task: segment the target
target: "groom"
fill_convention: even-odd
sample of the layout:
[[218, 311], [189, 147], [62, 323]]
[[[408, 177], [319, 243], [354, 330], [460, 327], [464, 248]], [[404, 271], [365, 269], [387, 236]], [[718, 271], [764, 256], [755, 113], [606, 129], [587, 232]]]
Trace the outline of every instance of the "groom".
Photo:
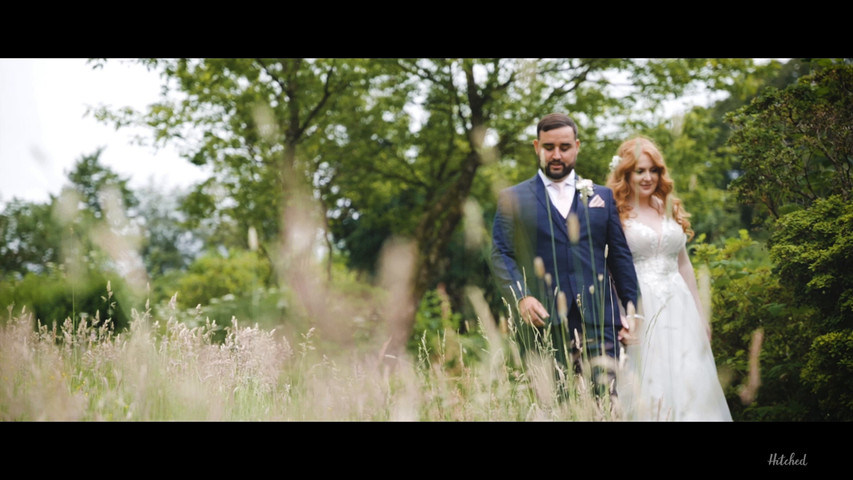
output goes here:
[[[629, 302], [637, 306], [638, 285], [631, 255], [610, 189], [580, 178], [574, 170], [580, 144], [576, 123], [565, 114], [553, 113], [542, 118], [537, 127], [537, 139], [532, 143], [540, 166], [534, 177], [500, 192], [493, 230], [492, 261], [495, 275], [507, 302], [517, 307], [515, 314], [526, 322], [519, 326], [519, 340], [524, 351], [539, 345], [546, 332], [550, 332], [556, 356], [565, 367], [571, 364], [577, 373], [583, 360], [619, 359], [618, 342], [632, 343], [634, 330], [623, 325], [613, 288], [627, 311]], [[566, 309], [557, 308], [561, 291], [566, 297]], [[607, 382], [613, 394], [613, 370], [609, 367]]]

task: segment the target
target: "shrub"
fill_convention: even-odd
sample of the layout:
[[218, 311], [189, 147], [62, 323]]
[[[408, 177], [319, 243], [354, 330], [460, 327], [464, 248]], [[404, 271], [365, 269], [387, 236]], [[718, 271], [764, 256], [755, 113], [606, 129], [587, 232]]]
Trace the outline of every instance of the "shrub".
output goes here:
[[853, 421], [853, 392], [850, 387], [850, 380], [853, 376], [853, 329], [829, 333], [815, 338], [806, 357], [806, 364], [801, 373], [801, 379], [817, 397], [823, 419], [835, 421]]
[[130, 290], [119, 275], [91, 272], [75, 279], [68, 278], [59, 271], [46, 274], [28, 274], [19, 282], [5, 282], [8, 289], [1, 299], [5, 306], [19, 312], [23, 309], [33, 313], [35, 321], [45, 325], [61, 324], [69, 317], [75, 325], [81, 318], [90, 321], [96, 318], [103, 322], [109, 319], [117, 332], [127, 328], [130, 322], [131, 309], [142, 306], [144, 300]]

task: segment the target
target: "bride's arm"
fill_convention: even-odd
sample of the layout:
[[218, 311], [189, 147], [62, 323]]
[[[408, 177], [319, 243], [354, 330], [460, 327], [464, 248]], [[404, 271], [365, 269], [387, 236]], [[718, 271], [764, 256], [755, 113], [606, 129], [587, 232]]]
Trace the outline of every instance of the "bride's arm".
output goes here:
[[709, 323], [704, 314], [700, 299], [694, 270], [687, 254], [686, 247], [680, 251], [678, 258], [678, 265], [679, 271], [690, 291], [694, 299], [699, 315], [702, 320], [709, 339], [711, 339], [711, 331]]

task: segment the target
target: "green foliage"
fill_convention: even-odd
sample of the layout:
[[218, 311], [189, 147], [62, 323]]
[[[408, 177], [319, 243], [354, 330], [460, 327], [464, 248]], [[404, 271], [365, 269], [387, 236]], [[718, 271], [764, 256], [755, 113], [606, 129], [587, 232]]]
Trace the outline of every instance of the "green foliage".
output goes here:
[[359, 86], [368, 75], [361, 60], [321, 59], [247, 59], [149, 59], [142, 62], [161, 71], [164, 81], [163, 100], [143, 112], [102, 108], [94, 112], [97, 119], [117, 125], [141, 124], [151, 129], [154, 143], [175, 143], [188, 160], [199, 165], [211, 165], [214, 176], [199, 185], [183, 204], [190, 227], [213, 229], [211, 241], [230, 247], [246, 248], [245, 233], [251, 225], [257, 229], [261, 244], [276, 240], [281, 230], [281, 209], [296, 185], [313, 185], [315, 143], [326, 140], [325, 132], [337, 114], [337, 108], [354, 113], [347, 105], [348, 97], [359, 98]]
[[62, 230], [53, 218], [51, 204], [38, 204], [15, 199], [6, 205], [0, 217], [0, 270], [2, 277], [21, 279], [27, 272], [41, 273], [60, 263]]
[[[0, 215], [0, 232], [4, 246], [0, 247], [3, 293], [0, 297], [5, 306], [27, 307], [43, 323], [61, 323], [68, 317], [75, 324], [84, 318], [106, 320], [111, 319], [115, 328], [119, 330], [127, 327], [131, 308], [140, 307], [144, 299], [145, 273], [137, 252], [139, 228], [128, 215], [139, 202], [127, 185], [128, 180], [121, 177], [100, 162], [101, 149], [82, 156], [68, 174], [68, 181], [57, 198], [52, 196], [46, 205], [13, 200]], [[108, 292], [107, 285], [113, 288]]]
[[[769, 256], [743, 230], [738, 238], [727, 239], [723, 248], [701, 242], [693, 247], [696, 266], [708, 265], [713, 288], [712, 305], [713, 349], [724, 377], [731, 374], [731, 384], [726, 390], [735, 420], [785, 421], [850, 420], [851, 379], [849, 330], [824, 333], [849, 323], [849, 314], [842, 314], [833, 301], [845, 297], [849, 267], [845, 254], [836, 253], [835, 242], [844, 243], [842, 232], [849, 232], [850, 207], [833, 198], [816, 201], [812, 209], [791, 213], [777, 221]], [[760, 357], [761, 383], [755, 403], [743, 405], [736, 396], [746, 384], [749, 376], [749, 348], [752, 335], [758, 328], [765, 332]], [[834, 293], [828, 296], [821, 295], [817, 286], [808, 286], [811, 278], [819, 278], [821, 269], [830, 271]]]
[[[815, 323], [820, 317], [812, 308], [797, 306], [790, 289], [780, 283], [780, 279], [773, 271], [766, 253], [743, 229], [737, 238], [727, 238], [723, 248], [701, 242], [701, 237], [694, 247], [694, 261], [699, 271], [707, 265], [712, 287], [712, 346], [722, 378], [729, 380], [724, 386], [734, 420], [769, 421], [814, 420], [817, 416], [817, 404], [799, 379], [809, 347], [809, 338], [815, 337]], [[750, 343], [754, 332], [760, 329], [764, 332], [760, 358], [760, 384], [755, 402], [744, 405], [739, 396], [748, 387]]]
[[822, 419], [830, 421], [853, 421], [853, 390], [849, 387], [853, 377], [853, 330], [847, 329], [840, 331], [832, 332], [815, 338], [806, 359], [806, 365], [801, 374], [801, 378], [816, 396], [821, 409]]
[[[851, 266], [853, 210], [849, 204], [851, 189], [853, 101], [853, 66], [842, 62], [826, 60], [809, 64], [814, 70], [786, 87], [782, 81], [764, 91], [748, 105], [728, 117], [734, 129], [729, 144], [740, 160], [740, 177], [733, 182], [733, 192], [750, 207], [759, 206], [770, 213], [765, 224], [770, 227], [769, 264], [751, 269], [745, 274], [730, 270], [733, 265], [726, 263], [724, 277], [715, 277], [714, 315], [722, 314], [722, 343], [715, 342], [716, 353], [730, 358], [735, 372], [744, 372], [746, 349], [742, 343], [752, 329], [762, 328], [765, 334], [761, 355], [761, 385], [757, 401], [740, 412], [741, 418], [767, 420], [814, 420], [850, 418], [850, 367], [837, 359], [849, 356], [849, 332], [853, 308], [853, 285], [848, 278]], [[796, 68], [807, 64], [797, 61], [779, 77], [796, 78]], [[710, 251], [697, 248], [700, 256]]]
[[[272, 242], [282, 229], [280, 207], [287, 202], [294, 185], [310, 185], [326, 212], [326, 230], [334, 236], [334, 245], [349, 257], [350, 266], [371, 272], [379, 247], [390, 234], [414, 237], [420, 243], [416, 296], [433, 287], [447, 271], [448, 248], [462, 217], [462, 206], [471, 196], [487, 210], [494, 201], [495, 188], [517, 177], [529, 177], [536, 165], [530, 146], [531, 130], [540, 116], [552, 111], [567, 111], [580, 123], [586, 151], [590, 151], [588, 177], [603, 178], [614, 138], [601, 143], [599, 125], [609, 119], [623, 118], [634, 109], [643, 113], [699, 84], [728, 89], [731, 82], [755, 69], [749, 59], [466, 59], [293, 59], [145, 59], [141, 63], [161, 71], [165, 83], [163, 101], [142, 112], [102, 109], [95, 112], [96, 118], [121, 126], [137, 123], [150, 127], [155, 142], [176, 142], [192, 163], [212, 165], [215, 176], [199, 185], [183, 204], [190, 228], [213, 229], [208, 242], [239, 248], [245, 247], [245, 233], [251, 225], [259, 230], [262, 244]], [[485, 188], [474, 188], [483, 169], [505, 175]], [[632, 82], [614, 90], [613, 77], [630, 77]]]
[[762, 205], [776, 218], [793, 209], [810, 206], [817, 198], [836, 194], [849, 201], [853, 181], [853, 126], [853, 65], [842, 63], [830, 63], [822, 68], [801, 78], [795, 83], [783, 89], [768, 88], [749, 105], [728, 116], [734, 130], [730, 141], [735, 153], [743, 159], [743, 174], [734, 183], [734, 190], [741, 200], [751, 205]]
[[136, 197], [127, 185], [129, 180], [121, 177], [109, 168], [101, 164], [100, 158], [103, 148], [99, 148], [94, 153], [82, 156], [76, 163], [72, 171], [68, 173], [68, 179], [71, 187], [76, 193], [85, 210], [91, 214], [95, 219], [101, 219], [106, 217], [104, 205], [104, 196], [108, 190], [115, 190], [118, 194], [122, 205], [127, 209], [131, 209], [139, 203]]
[[211, 299], [222, 297], [229, 294], [235, 297], [251, 296], [252, 292], [264, 285], [262, 281], [269, 276], [271, 266], [265, 259], [250, 251], [231, 250], [225, 254], [216, 251], [212, 251], [200, 257], [189, 266], [187, 273], [177, 281], [178, 304], [186, 308], [193, 308], [200, 304], [205, 305], [209, 304]]
[[[182, 308], [176, 304], [173, 312], [171, 303], [161, 302], [153, 309], [158, 312], [168, 312], [178, 321], [191, 328], [201, 327], [209, 325], [211, 341], [222, 344], [227, 333], [227, 327], [235, 322], [239, 325], [259, 327], [269, 329], [282, 328], [282, 318], [294, 319], [286, 328], [288, 333], [308, 330], [304, 322], [298, 322], [290, 308], [289, 292], [274, 287], [266, 288], [259, 287], [249, 291], [241, 292], [237, 294], [229, 293], [222, 296], [208, 299], [206, 303], [201, 303], [189, 308]], [[182, 297], [178, 291], [178, 298]]]
[[33, 314], [35, 321], [43, 325], [60, 325], [68, 318], [75, 325], [84, 319], [91, 324], [97, 318], [102, 326], [109, 319], [114, 330], [120, 332], [128, 327], [131, 319], [131, 309], [141, 309], [145, 301], [129, 288], [120, 276], [91, 272], [82, 277], [71, 278], [58, 269], [41, 274], [29, 273], [19, 281], [6, 281], [1, 283], [0, 303], [16, 312], [24, 310]]
[[483, 360], [481, 352], [488, 348], [482, 331], [469, 323], [461, 313], [452, 311], [451, 301], [442, 283], [438, 288], [426, 292], [416, 312], [414, 330], [407, 347], [412, 356], [419, 359], [419, 364], [425, 367], [436, 367], [452, 375], [459, 375], [469, 366], [478, 364]]
[[94, 153], [81, 156], [68, 174], [69, 183], [65, 185], [59, 197], [52, 196], [47, 204], [33, 203], [15, 199], [6, 205], [0, 217], [0, 269], [2, 276], [20, 278], [29, 272], [42, 273], [62, 263], [71, 264], [70, 270], [81, 271], [111, 267], [110, 256], [104, 247], [110, 233], [119, 232], [127, 237], [134, 234], [124, 215], [124, 209], [135, 206], [138, 202], [127, 185], [127, 179], [122, 179], [110, 169], [100, 163], [101, 148]]
[[840, 328], [851, 328], [853, 324], [853, 277], [849, 274], [853, 269], [853, 205], [836, 194], [826, 198], [816, 199], [809, 209], [792, 212], [779, 218], [774, 227], [774, 232], [769, 242], [771, 258], [777, 263], [780, 281], [789, 288], [799, 303], [816, 307], [824, 318], [819, 330], [823, 332]]
[[[459, 331], [461, 325], [462, 317], [459, 313], [452, 311], [450, 302], [445, 291], [441, 290], [431, 290], [425, 293], [416, 312], [413, 332], [407, 346], [411, 355], [417, 356], [419, 352], [429, 356], [431, 361], [435, 361], [440, 353], [444, 353], [447, 337]], [[458, 360], [451, 357], [451, 361]]]
[[[317, 343], [338, 342], [365, 345], [382, 337], [378, 312], [384, 298], [381, 291], [362, 278], [347, 270], [340, 259], [333, 262], [329, 276], [332, 280], [318, 281], [309, 291], [296, 289], [293, 285], [267, 286], [263, 283], [271, 268], [265, 257], [253, 252], [232, 250], [225, 255], [216, 251], [208, 252], [194, 262], [186, 273], [177, 273], [166, 282], [160, 281], [162, 291], [172, 292], [166, 297], [159, 296], [154, 311], [168, 311], [187, 325], [200, 326], [210, 321], [220, 326], [213, 340], [221, 341], [224, 333], [221, 326], [229, 325], [233, 317], [242, 325], [259, 325], [265, 328], [273, 328], [292, 336], [298, 336], [312, 330]], [[177, 294], [173, 307], [169, 305], [170, 296]]]

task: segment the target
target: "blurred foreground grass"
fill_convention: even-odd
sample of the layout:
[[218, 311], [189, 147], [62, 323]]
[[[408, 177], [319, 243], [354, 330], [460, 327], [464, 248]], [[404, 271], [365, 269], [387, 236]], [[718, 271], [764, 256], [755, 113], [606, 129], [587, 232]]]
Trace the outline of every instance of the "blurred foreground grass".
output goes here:
[[95, 317], [51, 327], [37, 326], [33, 315], [25, 310], [15, 314], [11, 310], [0, 328], [0, 421], [549, 421], [572, 420], [594, 421], [618, 419], [618, 414], [594, 401], [584, 387], [585, 382], [569, 375], [563, 386], [572, 393], [559, 402], [553, 364], [540, 355], [519, 364], [517, 348], [507, 334], [492, 324], [480, 323], [480, 330], [469, 334], [479, 341], [471, 343], [455, 332], [422, 333], [417, 357], [388, 358], [381, 349], [351, 348], [318, 340], [314, 328], [287, 337], [278, 330], [243, 325], [235, 319], [226, 328], [204, 319], [196, 326], [175, 319], [175, 310], [160, 314], [133, 311], [129, 329], [116, 334], [109, 321]]

